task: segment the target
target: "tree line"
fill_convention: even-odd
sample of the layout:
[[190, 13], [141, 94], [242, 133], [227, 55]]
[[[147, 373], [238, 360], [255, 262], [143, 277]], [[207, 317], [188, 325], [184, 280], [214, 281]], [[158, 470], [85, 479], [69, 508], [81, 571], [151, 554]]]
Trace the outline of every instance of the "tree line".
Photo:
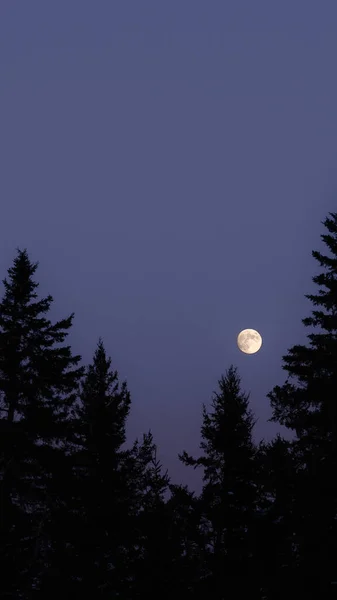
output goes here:
[[316, 599], [337, 599], [337, 213], [330, 213], [323, 223], [326, 254], [312, 252], [321, 270], [313, 279], [318, 293], [308, 296], [313, 306], [312, 315], [302, 320], [309, 331], [306, 345], [294, 345], [283, 358], [283, 369], [289, 374], [284, 385], [275, 386], [268, 396], [272, 410], [272, 420], [291, 431], [291, 442], [278, 435], [270, 443], [253, 441], [254, 418], [237, 369], [231, 365], [221, 377], [209, 408], [203, 406], [199, 456], [193, 457], [184, 449], [178, 458], [188, 467], [202, 469], [203, 483], [200, 495], [173, 481], [157, 459], [157, 448], [151, 430], [127, 447], [125, 429], [132, 402], [129, 390], [114, 368], [100, 338], [90, 364], [83, 368], [80, 355], [74, 355], [67, 341], [74, 315], [53, 323], [48, 316], [54, 298], [39, 298], [35, 276], [38, 264], [32, 263], [26, 250], [18, 250], [3, 282], [3, 295], [0, 304], [0, 599], [75, 599], [91, 598], [133, 600], [143, 599], [234, 600], [243, 595], [251, 600]]

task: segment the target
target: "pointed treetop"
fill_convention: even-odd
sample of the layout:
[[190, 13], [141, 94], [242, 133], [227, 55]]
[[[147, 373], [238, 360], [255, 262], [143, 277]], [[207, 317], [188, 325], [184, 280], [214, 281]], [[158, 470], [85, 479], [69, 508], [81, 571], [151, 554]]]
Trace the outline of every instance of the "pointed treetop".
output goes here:
[[5, 292], [6, 296], [10, 295], [15, 300], [26, 303], [37, 297], [35, 290], [38, 288], [39, 284], [32, 279], [38, 267], [38, 263], [32, 263], [30, 260], [26, 249], [23, 250], [17, 249], [17, 253], [14, 259], [13, 264], [7, 271], [9, 277], [2, 280], [5, 288]]
[[255, 423], [252, 413], [249, 408], [249, 395], [241, 390], [241, 382], [236, 368], [232, 364], [219, 381], [219, 392], [214, 392], [211, 405], [212, 409], [209, 413], [203, 404], [201, 435], [202, 439], [200, 445], [203, 455], [196, 460], [184, 451], [178, 458], [186, 465], [196, 467], [201, 466], [205, 467], [205, 477], [209, 478], [214, 471], [214, 464], [219, 465], [231, 459], [233, 452], [237, 454], [245, 447], [248, 453], [253, 452], [253, 446], [251, 436]]
[[[308, 334], [310, 344], [308, 348], [302, 345], [296, 345], [289, 350], [287, 355], [283, 357], [284, 367], [290, 374], [298, 377], [300, 381], [305, 382], [313, 376], [313, 361], [322, 358], [326, 368], [334, 368], [334, 361], [333, 357], [335, 349], [334, 337], [337, 333], [337, 213], [330, 213], [323, 223], [330, 233], [321, 235], [321, 237], [333, 256], [328, 256], [316, 251], [311, 252], [313, 256], [324, 270], [319, 274], [313, 277], [313, 282], [320, 287], [317, 294], [311, 294], [305, 295], [317, 309], [313, 310], [311, 316], [301, 320], [306, 327], [318, 328], [319, 332]], [[319, 349], [320, 354], [316, 353]]]
[[130, 394], [125, 381], [120, 383], [118, 372], [111, 369], [111, 358], [107, 356], [103, 341], [99, 338], [93, 358], [92, 363], [87, 367], [85, 377], [82, 383], [81, 398], [83, 404], [79, 411], [82, 416], [82, 421], [90, 424], [89, 431], [96, 431], [97, 444], [100, 437], [102, 439], [110, 436], [116, 446], [119, 447], [124, 443], [126, 435], [125, 432], [126, 420], [130, 410], [131, 402]]
[[[295, 345], [289, 349], [287, 355], [283, 356], [283, 368], [290, 376], [283, 386], [277, 386], [266, 396], [270, 399], [273, 412], [272, 421], [278, 422], [295, 431], [299, 437], [306, 431], [325, 433], [331, 428], [335, 418], [335, 383], [337, 379], [336, 359], [337, 347], [337, 213], [330, 213], [323, 223], [328, 232], [320, 236], [330, 252], [325, 255], [321, 252], [313, 251], [312, 254], [322, 268], [321, 272], [313, 277], [313, 281], [319, 288], [316, 294], [305, 295], [315, 307], [310, 316], [302, 320], [305, 327], [316, 328], [316, 331], [308, 334], [308, 345]], [[291, 377], [295, 383], [289, 383]]]

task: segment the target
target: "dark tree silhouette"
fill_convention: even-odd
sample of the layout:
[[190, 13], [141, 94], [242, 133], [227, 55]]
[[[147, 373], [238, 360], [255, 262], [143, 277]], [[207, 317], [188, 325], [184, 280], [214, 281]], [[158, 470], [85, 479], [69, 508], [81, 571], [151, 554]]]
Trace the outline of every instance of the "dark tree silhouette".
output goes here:
[[131, 598], [169, 598], [173, 583], [172, 556], [172, 545], [170, 537], [170, 520], [165, 497], [168, 490], [169, 480], [167, 472], [163, 472], [161, 464], [157, 457], [157, 448], [151, 432], [143, 435], [143, 439], [141, 445], [137, 439], [133, 446], [129, 473], [133, 488], [133, 496], [135, 503], [133, 526], [137, 536], [135, 540], [132, 569], [133, 588]]
[[314, 306], [311, 316], [302, 320], [305, 326], [317, 329], [308, 335], [308, 345], [294, 345], [283, 358], [283, 367], [290, 375], [284, 386], [276, 386], [269, 395], [273, 412], [273, 420], [279, 422], [295, 432], [294, 452], [301, 458], [302, 468], [298, 473], [296, 498], [298, 505], [298, 514], [302, 514], [296, 525], [296, 543], [299, 548], [302, 570], [305, 582], [302, 592], [318, 593], [321, 598], [333, 597], [336, 592], [331, 585], [331, 581], [337, 581], [337, 406], [336, 398], [337, 384], [337, 213], [330, 213], [323, 223], [328, 232], [321, 236], [329, 252], [326, 256], [317, 250], [312, 253], [322, 270], [312, 281], [320, 287], [317, 293], [306, 296]]
[[256, 507], [255, 456], [256, 452], [252, 439], [253, 417], [249, 408], [248, 396], [241, 391], [239, 375], [234, 367], [230, 367], [219, 383], [220, 392], [213, 395], [212, 412], [208, 413], [203, 405], [203, 424], [201, 430], [202, 439], [200, 447], [204, 455], [197, 459], [192, 458], [184, 451], [180, 458], [185, 465], [204, 467], [203, 486], [200, 502], [202, 517], [202, 527], [204, 534], [204, 548], [207, 573], [202, 583], [212, 598], [217, 599], [236, 597], [239, 593], [249, 590], [252, 598], [256, 591], [255, 573], [252, 549], [254, 518]]
[[51, 502], [57, 502], [53, 488], [52, 478], [61, 467], [64, 448], [67, 441], [67, 419], [75, 397], [79, 379], [82, 372], [77, 366], [81, 356], [73, 356], [70, 347], [62, 345], [72, 325], [73, 315], [54, 324], [46, 317], [52, 302], [51, 295], [38, 301], [36, 292], [38, 285], [33, 278], [38, 265], [30, 261], [27, 252], [18, 250], [12, 267], [8, 269], [8, 279], [3, 279], [4, 295], [0, 305], [0, 535], [0, 557], [1, 569], [0, 588], [2, 597], [22, 598], [27, 590], [37, 589], [40, 575], [48, 548], [45, 531], [50, 514]]
[[[55, 547], [54, 568], [59, 567], [59, 582], [67, 572], [64, 584], [72, 591], [73, 597], [81, 597], [83, 593], [104, 598], [111, 598], [123, 589], [127, 550], [132, 542], [132, 532], [129, 525], [130, 496], [126, 463], [130, 453], [122, 448], [126, 438], [125, 429], [131, 401], [126, 382], [120, 384], [117, 371], [111, 370], [111, 359], [107, 357], [103, 343], [100, 338], [91, 364], [87, 368], [80, 395], [80, 400], [75, 411], [75, 418], [72, 422], [74, 448], [68, 459], [71, 465], [72, 480], [68, 488], [67, 514], [60, 513], [54, 522], [62, 522], [67, 526], [58, 531], [63, 541]], [[64, 551], [68, 548], [68, 554]]]
[[184, 452], [178, 457], [185, 465], [203, 469], [203, 487], [199, 496], [183, 485], [174, 485], [161, 465], [151, 430], [127, 448], [126, 425], [132, 403], [126, 382], [121, 383], [100, 338], [91, 363], [85, 370], [79, 366], [80, 360], [65, 343], [74, 315], [53, 324], [47, 316], [52, 303], [52, 296], [39, 300], [34, 276], [38, 265], [30, 262], [27, 252], [18, 250], [4, 283], [0, 312], [0, 598], [22, 600], [96, 597], [106, 600], [121, 598], [128, 600], [170, 600], [179, 595], [187, 600], [230, 600], [242, 596], [255, 600], [277, 600], [306, 598], [336, 599], [337, 571], [337, 213], [331, 213], [324, 222], [327, 233], [321, 236], [330, 254], [312, 252], [322, 271], [313, 278], [319, 292], [307, 296], [314, 306], [311, 316], [302, 321], [311, 330], [307, 345], [294, 345], [282, 360], [289, 379], [269, 393], [274, 421], [286, 426], [294, 436], [290, 442], [278, 436], [270, 442], [255, 445], [252, 438], [254, 419], [249, 406], [249, 396], [242, 391], [238, 372], [232, 365], [220, 380], [209, 411], [203, 405], [200, 456], [195, 458]]

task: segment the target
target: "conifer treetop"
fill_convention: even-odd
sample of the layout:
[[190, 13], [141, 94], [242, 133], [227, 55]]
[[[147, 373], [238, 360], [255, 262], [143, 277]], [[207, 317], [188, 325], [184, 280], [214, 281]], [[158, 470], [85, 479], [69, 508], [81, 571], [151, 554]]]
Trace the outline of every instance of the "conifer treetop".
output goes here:
[[[305, 327], [316, 329], [307, 335], [308, 345], [298, 344], [289, 349], [287, 355], [282, 357], [284, 370], [288, 372], [288, 378], [283, 386], [276, 386], [268, 395], [273, 411], [272, 421], [280, 423], [302, 435], [304, 431], [322, 431], [334, 417], [335, 411], [335, 400], [332, 400], [333, 387], [337, 382], [336, 358], [337, 354], [337, 213], [329, 213], [328, 217], [322, 223], [328, 232], [320, 235], [328, 251], [325, 255], [322, 251], [313, 250], [312, 256], [319, 264], [323, 271], [313, 277], [313, 283], [319, 287], [317, 294], [307, 294], [306, 297], [313, 305], [312, 315], [301, 320]], [[324, 412], [326, 414], [323, 421], [319, 424]]]

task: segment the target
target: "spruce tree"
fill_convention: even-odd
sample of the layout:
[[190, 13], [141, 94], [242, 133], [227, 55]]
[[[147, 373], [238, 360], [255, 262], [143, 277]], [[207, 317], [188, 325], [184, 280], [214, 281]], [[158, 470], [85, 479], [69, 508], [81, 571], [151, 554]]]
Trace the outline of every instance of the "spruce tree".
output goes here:
[[0, 522], [1, 571], [0, 588], [3, 597], [23, 598], [38, 588], [39, 578], [44, 567], [49, 545], [46, 536], [46, 528], [52, 504], [58, 501], [52, 481], [61, 465], [67, 441], [67, 420], [76, 395], [78, 383], [82, 370], [78, 366], [81, 356], [73, 356], [70, 347], [63, 344], [72, 324], [73, 315], [53, 324], [47, 316], [53, 300], [51, 296], [38, 300], [37, 287], [34, 277], [38, 264], [31, 263], [26, 250], [18, 250], [12, 267], [8, 269], [8, 278], [3, 279], [4, 293], [0, 306]]
[[136, 543], [134, 547], [133, 578], [134, 583], [131, 596], [132, 600], [147, 598], [169, 600], [176, 596], [194, 599], [203, 566], [200, 556], [199, 543], [203, 540], [199, 530], [200, 520], [200, 513], [194, 493], [188, 491], [187, 487], [171, 484], [167, 471], [163, 472], [161, 464], [157, 457], [157, 448], [151, 432], [143, 435], [142, 443], [135, 442], [132, 453], [133, 463], [130, 470], [134, 487], [134, 498], [137, 498], [137, 509], [134, 522], [137, 535]]
[[130, 554], [133, 554], [133, 574], [134, 582], [132, 594], [133, 598], [170, 598], [174, 582], [172, 564], [172, 543], [170, 537], [170, 519], [165, 496], [169, 487], [169, 479], [167, 471], [163, 472], [161, 464], [157, 457], [157, 447], [154, 442], [152, 433], [150, 431], [143, 435], [142, 444], [137, 441], [133, 444], [129, 473], [132, 481], [134, 502], [133, 526], [138, 535], [135, 539], [134, 552], [130, 547]]
[[250, 591], [250, 595], [254, 597], [255, 589], [255, 578], [252, 552], [253, 528], [256, 503], [256, 487], [254, 467], [255, 447], [251, 437], [254, 424], [253, 416], [249, 408], [249, 397], [241, 389], [240, 377], [232, 365], [219, 382], [219, 392], [214, 394], [210, 414], [203, 405], [203, 424], [201, 430], [202, 441], [200, 445], [203, 455], [196, 459], [190, 456], [184, 451], [180, 458], [184, 464], [195, 467], [200, 466], [204, 468], [203, 487], [200, 499], [204, 534], [204, 542], [208, 575], [202, 582], [204, 589], [212, 598], [217, 599], [236, 597], [239, 592]]
[[[72, 590], [73, 597], [90, 594], [94, 597], [112, 598], [119, 593], [127, 599], [128, 587], [128, 549], [132, 543], [134, 533], [131, 528], [131, 485], [129, 481], [128, 466], [130, 462], [130, 451], [124, 450], [126, 420], [129, 413], [131, 400], [126, 382], [120, 383], [118, 373], [111, 369], [111, 360], [107, 355], [102, 341], [100, 338], [91, 364], [87, 367], [80, 395], [80, 401], [76, 409], [73, 425], [74, 437], [74, 450], [71, 457], [73, 480], [69, 488], [68, 515], [65, 519], [67, 530], [64, 535], [69, 549], [68, 589]], [[56, 550], [53, 564], [60, 564], [59, 555]]]
[[[301, 567], [311, 590], [316, 589], [320, 596], [328, 598], [334, 592], [330, 582], [337, 580], [337, 406], [336, 398], [337, 381], [337, 213], [330, 213], [323, 223], [327, 231], [321, 237], [327, 249], [327, 255], [315, 250], [312, 254], [322, 270], [312, 280], [319, 288], [316, 294], [306, 295], [313, 305], [312, 315], [303, 320], [304, 327], [311, 328], [307, 345], [294, 345], [283, 358], [283, 367], [288, 373], [288, 378], [284, 386], [276, 386], [269, 395], [273, 412], [273, 420], [291, 429], [295, 433], [294, 450], [300, 458], [302, 467], [298, 474], [298, 482], [296, 496], [297, 502], [302, 511], [302, 518], [298, 521], [296, 529], [296, 538], [301, 558]], [[307, 591], [303, 586], [303, 594]]]

